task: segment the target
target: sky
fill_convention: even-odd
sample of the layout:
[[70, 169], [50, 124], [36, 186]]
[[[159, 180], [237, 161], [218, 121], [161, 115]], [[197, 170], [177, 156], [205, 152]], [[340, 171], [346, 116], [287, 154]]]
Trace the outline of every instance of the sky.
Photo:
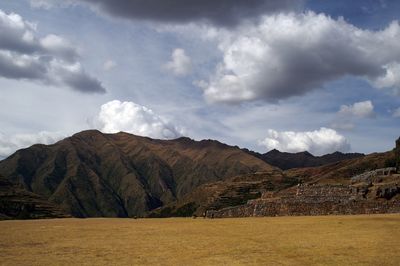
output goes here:
[[370, 153], [391, 150], [400, 132], [400, 1], [381, 0], [349, 1], [285, 0], [281, 1], [255, 0], [146, 0], [6, 0], [0, 2], [0, 159], [5, 158], [17, 150], [37, 143], [50, 144], [83, 130], [96, 129], [106, 133], [124, 132], [161, 139], [173, 139], [184, 135], [197, 140], [215, 139], [228, 144], [263, 152], [273, 149], [290, 152], [309, 151], [316, 156], [337, 151]]

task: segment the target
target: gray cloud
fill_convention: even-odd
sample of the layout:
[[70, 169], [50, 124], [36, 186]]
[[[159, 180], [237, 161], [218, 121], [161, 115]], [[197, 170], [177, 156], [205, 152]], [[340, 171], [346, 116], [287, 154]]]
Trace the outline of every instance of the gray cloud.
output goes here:
[[[88, 3], [93, 7], [113, 16], [132, 19], [148, 20], [171, 23], [185, 23], [195, 21], [204, 21], [209, 22], [215, 25], [227, 27], [236, 25], [242, 20], [258, 18], [261, 15], [274, 12], [297, 9], [302, 6], [304, 1], [300, 0], [281, 0], [277, 1], [273, 0], [198, 0], [75, 0], [70, 2], [78, 2]], [[33, 6], [38, 7], [49, 8], [55, 4], [54, 0], [30, 0]]]
[[0, 31], [1, 35], [0, 42], [0, 49], [4, 49], [18, 52], [23, 53], [32, 53], [40, 49], [40, 46], [34, 36], [35, 26], [34, 24], [24, 21], [23, 21], [22, 17], [17, 14], [12, 13], [8, 15], [0, 10]]
[[371, 31], [358, 28], [341, 19], [335, 20], [323, 14], [316, 14], [312, 12], [298, 14], [281, 14], [265, 17], [259, 25], [255, 27], [243, 26], [234, 31], [218, 30], [215, 35], [219, 43], [219, 47], [223, 55], [223, 61], [218, 65], [214, 75], [207, 81], [198, 82], [204, 90], [205, 97], [211, 102], [238, 102], [256, 100], [274, 101], [298, 95], [302, 95], [314, 89], [319, 88], [327, 82], [349, 75], [364, 78], [377, 88], [391, 88], [395, 93], [400, 94], [398, 87], [400, 83], [398, 79], [400, 56], [400, 26], [398, 22], [394, 22], [386, 28], [380, 31]]
[[8, 51], [0, 51], [0, 76], [7, 78], [14, 79], [43, 79], [46, 71], [46, 67], [41, 63], [39, 58], [32, 57], [24, 55], [17, 55]]
[[73, 89], [80, 91], [82, 91], [88, 93], [97, 93], [101, 92], [102, 93], [106, 92], [106, 91], [99, 80], [88, 75], [82, 70], [78, 72], [70, 72], [66, 71], [61, 74], [61, 77], [64, 83]]
[[48, 84], [66, 86], [75, 90], [86, 93], [104, 93], [105, 89], [102, 85], [100, 81], [86, 73], [78, 60], [79, 56], [76, 48], [65, 39], [57, 35], [51, 34], [38, 39], [35, 25], [25, 20], [17, 14], [12, 13], [7, 14], [0, 9], [0, 77], [11, 79], [22, 79], [33, 80]]

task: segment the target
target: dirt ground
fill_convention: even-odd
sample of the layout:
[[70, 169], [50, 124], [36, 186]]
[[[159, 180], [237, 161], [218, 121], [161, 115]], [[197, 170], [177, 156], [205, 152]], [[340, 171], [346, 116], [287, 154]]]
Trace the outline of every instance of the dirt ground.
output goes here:
[[70, 219], [7, 221], [0, 222], [0, 265], [7, 265], [353, 265], [400, 265], [400, 214], [380, 215], [258, 218], [221, 219], [183, 218], [153, 219], [109, 219], [105, 218], [85, 219]]

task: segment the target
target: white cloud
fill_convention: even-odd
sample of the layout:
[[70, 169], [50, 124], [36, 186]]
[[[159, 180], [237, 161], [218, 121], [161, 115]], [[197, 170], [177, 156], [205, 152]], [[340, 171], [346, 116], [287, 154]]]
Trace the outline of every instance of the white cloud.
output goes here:
[[51, 34], [40, 38], [35, 24], [24, 20], [20, 15], [12, 13], [7, 14], [0, 9], [0, 77], [11, 79], [39, 81], [44, 84], [49, 84], [68, 87], [81, 92], [92, 93], [104, 93], [105, 89], [97, 79], [87, 74], [78, 60], [79, 56], [77, 50], [69, 41], [58, 35]]
[[165, 139], [172, 139], [181, 136], [181, 130], [153, 112], [152, 110], [132, 102], [123, 102], [116, 100], [103, 104], [95, 122], [97, 128], [103, 132], [108, 133], [116, 133], [122, 131], [142, 136], [147, 136], [152, 138]]
[[321, 87], [327, 82], [350, 75], [366, 79], [374, 86], [378, 88], [390, 88], [399, 95], [400, 59], [400, 26], [398, 22], [393, 22], [386, 28], [379, 31], [363, 30], [352, 25], [340, 18], [336, 20], [326, 15], [308, 12], [303, 14], [283, 13], [264, 17], [260, 23], [255, 26], [250, 24], [241, 26], [235, 30], [217, 29], [218, 34], [214, 35], [219, 44], [219, 48], [223, 55], [223, 61], [218, 65], [214, 74], [210, 76], [204, 88], [204, 95], [209, 102], [237, 102], [257, 100], [273, 101], [307, 93], [308, 91]]
[[260, 145], [265, 146], [268, 150], [275, 149], [287, 152], [295, 152], [308, 151], [313, 154], [320, 155], [337, 151], [345, 152], [350, 150], [350, 145], [344, 136], [338, 134], [335, 130], [323, 127], [318, 130], [313, 131], [299, 132], [289, 131], [279, 132], [272, 129], [268, 130], [267, 137], [263, 140], [259, 142]]
[[105, 63], [104, 61], [103, 68], [106, 72], [107, 71], [114, 69], [117, 65], [117, 63], [115, 61], [111, 60], [107, 60]]
[[374, 112], [374, 107], [371, 101], [369, 99], [368, 101], [358, 102], [355, 103], [351, 105], [342, 105], [339, 110], [338, 114], [342, 116], [349, 117], [349, 116], [361, 118], [369, 118], [374, 117], [375, 113]]
[[393, 88], [393, 90], [396, 95], [400, 95], [400, 62], [395, 62], [397, 63], [391, 63], [387, 65], [383, 66], [386, 71], [386, 73], [375, 80], [373, 81], [373, 85], [377, 87], [378, 88]]
[[393, 111], [392, 117], [393, 116], [395, 118], [400, 118], [400, 107], [398, 108]]
[[22, 148], [26, 148], [34, 144], [52, 144], [65, 137], [64, 135], [58, 132], [51, 132], [44, 131], [34, 134], [19, 134], [13, 135], [8, 137], [0, 133], [0, 159], [6, 157], [10, 155], [17, 150]]
[[373, 103], [369, 100], [366, 101], [358, 102], [348, 105], [342, 105], [336, 115], [335, 121], [331, 125], [332, 128], [343, 130], [353, 130], [356, 126], [356, 119], [365, 118], [375, 118], [376, 115], [374, 111], [374, 107]]
[[190, 57], [188, 57], [183, 49], [179, 48], [178, 48], [173, 51], [173, 52], [171, 56], [171, 61], [170, 61], [164, 65], [165, 69], [171, 71], [174, 75], [179, 76], [184, 76], [190, 73], [192, 69], [192, 63]]

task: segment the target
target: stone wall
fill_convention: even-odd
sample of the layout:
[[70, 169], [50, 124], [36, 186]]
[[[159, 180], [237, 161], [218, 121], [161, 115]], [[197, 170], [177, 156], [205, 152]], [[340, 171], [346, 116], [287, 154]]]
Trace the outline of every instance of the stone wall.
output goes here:
[[249, 202], [244, 205], [217, 210], [213, 210], [207, 211], [207, 217], [212, 218], [238, 217], [259, 216], [289, 216], [312, 215], [364, 214], [387, 213], [400, 213], [400, 188], [397, 184], [393, 184], [383, 187], [350, 186], [342, 185], [302, 185], [295, 187], [276, 193], [265, 193], [260, 199], [247, 201]]
[[377, 169], [360, 174], [352, 177], [351, 180], [353, 183], [358, 182], [368, 181], [372, 181], [372, 179], [378, 176], [384, 176], [391, 175], [397, 172], [397, 171], [396, 167], [389, 167], [387, 168], [383, 168]]

